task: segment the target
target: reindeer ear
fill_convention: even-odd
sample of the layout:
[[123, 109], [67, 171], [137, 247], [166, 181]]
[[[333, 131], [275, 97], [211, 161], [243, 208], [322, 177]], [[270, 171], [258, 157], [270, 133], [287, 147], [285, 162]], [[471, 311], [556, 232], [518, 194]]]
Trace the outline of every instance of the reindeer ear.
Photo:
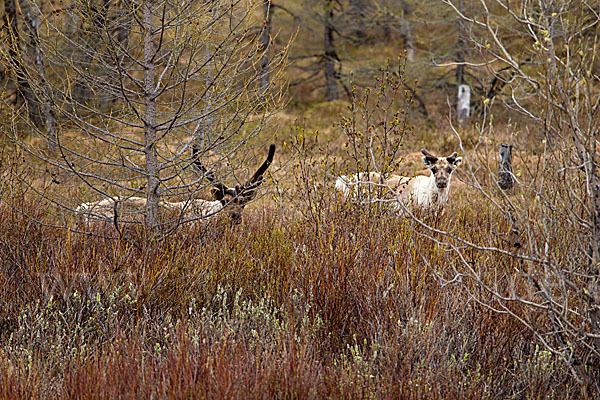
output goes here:
[[462, 157], [458, 157], [454, 160], [453, 164], [456, 168], [457, 167], [462, 163]]
[[241, 192], [240, 193], [243, 199], [244, 204], [252, 200], [256, 197], [258, 191], [258, 187], [262, 181], [262, 176], [260, 176], [257, 181], [257, 183], [248, 188], [245, 189]]
[[223, 191], [221, 189], [214, 187], [213, 186], [210, 190], [211, 196], [214, 200], [218, 200], [219, 201], [223, 199], [224, 195]]

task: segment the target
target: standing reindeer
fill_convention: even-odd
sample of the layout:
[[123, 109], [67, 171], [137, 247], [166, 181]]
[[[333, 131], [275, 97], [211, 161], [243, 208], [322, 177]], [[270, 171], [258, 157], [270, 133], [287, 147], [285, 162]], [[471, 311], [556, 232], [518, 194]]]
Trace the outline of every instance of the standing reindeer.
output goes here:
[[[271, 144], [266, 159], [248, 181], [241, 185], [229, 187], [217, 181], [213, 173], [205, 168], [198, 158], [198, 151], [196, 147], [192, 148], [194, 163], [203, 174], [212, 184], [211, 195], [213, 200], [193, 199], [187, 201], [173, 202], [162, 201], [159, 206], [164, 209], [180, 212], [185, 219], [204, 218], [210, 217], [224, 211], [231, 217], [232, 223], [237, 223], [241, 222], [243, 208], [256, 197], [258, 187], [264, 182], [264, 174], [272, 163], [275, 151], [275, 145]], [[116, 225], [120, 215], [128, 214], [134, 216], [141, 216], [141, 211], [146, 204], [146, 199], [138, 197], [129, 197], [125, 198], [113, 197], [98, 201], [80, 204], [75, 211], [84, 217], [86, 222], [93, 221], [114, 221]]]
[[377, 172], [361, 173], [349, 176], [341, 176], [336, 180], [335, 187], [346, 199], [355, 194], [355, 189], [359, 186], [367, 185], [371, 187], [379, 187], [392, 192], [392, 202], [396, 211], [402, 211], [403, 206], [416, 206], [426, 210], [442, 208], [448, 201], [450, 183], [453, 171], [462, 163], [462, 158], [457, 156], [456, 152], [447, 157], [438, 158], [424, 149], [420, 152], [424, 155], [422, 159], [424, 164], [431, 172], [430, 176], [418, 176], [410, 178], [397, 175], [391, 175], [385, 178]]

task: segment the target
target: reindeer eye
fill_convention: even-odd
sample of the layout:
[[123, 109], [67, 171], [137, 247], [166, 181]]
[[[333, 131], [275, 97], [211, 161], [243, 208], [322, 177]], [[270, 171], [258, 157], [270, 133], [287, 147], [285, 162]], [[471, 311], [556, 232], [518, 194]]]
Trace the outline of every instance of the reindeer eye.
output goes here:
[[453, 172], [453, 169], [451, 167], [447, 167], [446, 169], [449, 174]]
[[438, 169], [437, 167], [432, 167], [431, 170], [433, 174], [437, 173]]

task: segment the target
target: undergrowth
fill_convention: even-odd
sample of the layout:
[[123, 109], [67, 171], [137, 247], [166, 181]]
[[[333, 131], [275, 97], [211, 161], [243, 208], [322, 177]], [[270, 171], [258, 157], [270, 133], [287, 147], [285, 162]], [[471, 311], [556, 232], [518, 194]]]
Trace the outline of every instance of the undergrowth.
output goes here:
[[[141, 231], [136, 241], [84, 236], [30, 222], [38, 212], [32, 203], [25, 214], [3, 206], [0, 210], [0, 397], [5, 398], [521, 398], [557, 398], [578, 397], [573, 380], [553, 355], [536, 345], [534, 335], [514, 320], [479, 304], [477, 286], [448, 284], [447, 272], [458, 256], [423, 235], [422, 230], [407, 219], [387, 215], [375, 216], [333, 202], [321, 212], [319, 229], [315, 229], [314, 221], [301, 215], [289, 222], [277, 217], [278, 210], [250, 214], [242, 225], [233, 227], [194, 226], [179, 230], [168, 241], [145, 242]], [[429, 223], [481, 243], [498, 244], [488, 230], [502, 225], [502, 217], [490, 211], [474, 217], [472, 209], [457, 207]], [[496, 255], [471, 253], [473, 266], [496, 276], [504, 274], [509, 285], [510, 262]]]

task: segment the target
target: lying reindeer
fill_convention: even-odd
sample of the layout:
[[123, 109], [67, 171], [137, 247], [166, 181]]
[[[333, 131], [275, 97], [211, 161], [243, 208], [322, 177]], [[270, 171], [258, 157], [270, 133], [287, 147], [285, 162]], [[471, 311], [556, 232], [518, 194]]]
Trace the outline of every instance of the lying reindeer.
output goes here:
[[[158, 206], [164, 209], [178, 211], [185, 219], [206, 218], [217, 214], [222, 211], [228, 213], [234, 223], [241, 223], [241, 214], [244, 207], [256, 197], [258, 187], [264, 182], [264, 174], [272, 163], [275, 151], [275, 145], [271, 143], [267, 158], [254, 174], [245, 184], [228, 187], [217, 181], [213, 173], [207, 170], [199, 160], [197, 148], [193, 147], [193, 162], [214, 187], [210, 190], [213, 200], [193, 199], [187, 201], [173, 202], [161, 201]], [[84, 216], [86, 222], [93, 221], [115, 221], [120, 217], [129, 215], [140, 220], [141, 211], [146, 205], [147, 199], [138, 197], [115, 198], [106, 198], [95, 202], [83, 203], [77, 207], [76, 212]]]
[[341, 176], [336, 180], [335, 189], [343, 194], [344, 198], [348, 199], [351, 195], [355, 196], [355, 190], [357, 186], [369, 185], [370, 189], [379, 187], [385, 190], [392, 190], [392, 202], [396, 203], [394, 207], [397, 211], [402, 211], [403, 206], [416, 206], [423, 209], [440, 209], [447, 203], [452, 172], [461, 164], [462, 158], [457, 156], [456, 152], [446, 158], [439, 158], [422, 149], [423, 163], [431, 172], [430, 176], [418, 176], [410, 178], [397, 175], [391, 175], [385, 178], [377, 172], [361, 173], [350, 176]]

